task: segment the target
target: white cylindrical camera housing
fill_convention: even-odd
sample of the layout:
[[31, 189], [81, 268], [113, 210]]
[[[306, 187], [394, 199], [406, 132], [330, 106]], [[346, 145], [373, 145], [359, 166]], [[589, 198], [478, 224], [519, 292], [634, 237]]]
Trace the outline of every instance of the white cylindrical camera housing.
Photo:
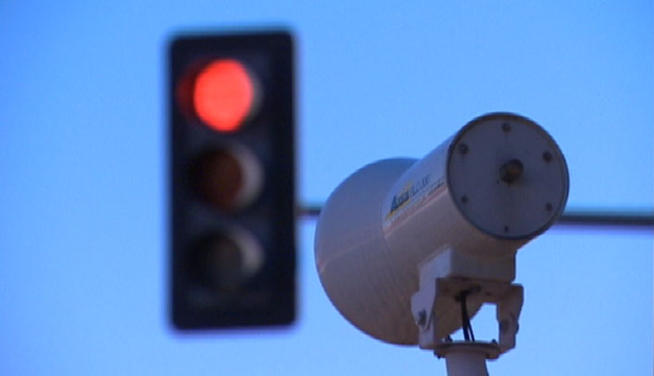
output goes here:
[[[509, 113], [492, 113], [473, 120], [422, 159], [389, 159], [367, 165], [350, 176], [329, 196], [318, 221], [315, 239], [316, 262], [321, 281], [331, 301], [346, 318], [361, 330], [383, 341], [399, 344], [417, 344], [417, 328], [410, 307], [411, 296], [418, 290], [418, 270], [420, 265], [448, 250], [457, 255], [457, 262], [443, 266], [445, 275], [449, 276], [511, 282], [515, 277], [515, 253], [519, 247], [547, 229], [563, 211], [567, 199], [569, 183], [567, 165], [559, 148], [546, 131], [529, 119]], [[456, 321], [442, 323], [446, 332], [456, 330]], [[469, 309], [474, 315], [479, 305], [471, 301]]]

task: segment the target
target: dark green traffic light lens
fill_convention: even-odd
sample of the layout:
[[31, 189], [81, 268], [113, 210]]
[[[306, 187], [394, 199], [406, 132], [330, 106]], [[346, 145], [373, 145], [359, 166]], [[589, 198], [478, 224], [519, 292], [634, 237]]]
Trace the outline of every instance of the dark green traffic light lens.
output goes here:
[[237, 290], [245, 284], [260, 269], [262, 262], [262, 253], [257, 241], [237, 231], [221, 231], [206, 237], [193, 247], [188, 257], [189, 273], [196, 285], [214, 292], [229, 292]]

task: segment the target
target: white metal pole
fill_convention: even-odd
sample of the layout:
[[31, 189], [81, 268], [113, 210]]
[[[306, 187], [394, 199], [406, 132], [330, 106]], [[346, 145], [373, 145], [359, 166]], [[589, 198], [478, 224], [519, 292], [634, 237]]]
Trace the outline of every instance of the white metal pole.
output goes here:
[[462, 345], [450, 347], [445, 355], [446, 361], [446, 367], [448, 376], [488, 376], [488, 373], [486, 365], [486, 352], [484, 348], [476, 346], [472, 342], [470, 346]]

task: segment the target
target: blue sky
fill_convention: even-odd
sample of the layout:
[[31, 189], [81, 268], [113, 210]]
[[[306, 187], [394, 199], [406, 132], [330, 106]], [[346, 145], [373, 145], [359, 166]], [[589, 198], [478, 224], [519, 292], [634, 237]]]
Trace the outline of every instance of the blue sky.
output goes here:
[[[351, 327], [331, 305], [319, 285], [313, 262], [313, 220], [299, 222], [299, 321], [290, 329], [181, 335], [170, 330], [166, 313], [166, 43], [177, 31], [224, 30], [283, 25], [294, 30], [298, 43], [299, 197], [302, 202], [321, 202], [349, 174], [370, 161], [397, 156], [421, 157], [472, 118], [491, 111], [513, 111], [536, 120], [552, 134], [567, 157], [571, 182], [568, 208], [651, 209], [654, 205], [654, 21], [654, 1], [513, 2], [505, 1], [380, 3], [263, 1], [123, 2], [119, 3], [2, 1], [0, 7], [0, 208], [0, 374], [42, 375], [47, 374], [250, 374], [445, 374], [445, 365], [425, 351], [380, 343]], [[652, 374], [652, 232], [556, 227], [519, 251], [517, 281], [524, 285], [526, 293], [517, 348], [489, 365], [491, 374]], [[488, 338], [494, 336], [492, 313], [482, 311], [475, 327]]]

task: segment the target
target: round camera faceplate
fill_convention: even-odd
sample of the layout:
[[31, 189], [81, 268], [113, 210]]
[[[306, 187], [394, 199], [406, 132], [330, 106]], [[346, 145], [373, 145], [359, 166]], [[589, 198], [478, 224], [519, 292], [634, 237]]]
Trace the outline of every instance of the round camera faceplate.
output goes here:
[[468, 123], [455, 137], [449, 148], [447, 166], [447, 182], [452, 198], [465, 218], [480, 230], [496, 238], [515, 239], [524, 239], [533, 237], [544, 231], [563, 211], [568, 196], [569, 180], [567, 167], [564, 157], [556, 143], [546, 131], [533, 121], [514, 114], [497, 113], [483, 116]]

